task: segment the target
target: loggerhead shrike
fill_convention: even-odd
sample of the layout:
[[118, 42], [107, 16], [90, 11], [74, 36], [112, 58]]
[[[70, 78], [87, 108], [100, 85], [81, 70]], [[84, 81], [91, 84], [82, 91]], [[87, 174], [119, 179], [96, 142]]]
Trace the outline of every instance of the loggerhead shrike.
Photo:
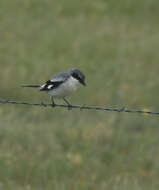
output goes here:
[[52, 103], [52, 106], [55, 106], [54, 98], [63, 98], [63, 100], [68, 104], [66, 105], [71, 106], [71, 104], [67, 101], [65, 97], [69, 95], [74, 91], [77, 89], [77, 85], [79, 84], [86, 85], [85, 81], [85, 77], [83, 73], [80, 70], [73, 68], [63, 72], [61, 72], [52, 76], [50, 80], [48, 80], [45, 84], [41, 85], [22, 85], [22, 87], [38, 88], [41, 91], [45, 91], [50, 95]]

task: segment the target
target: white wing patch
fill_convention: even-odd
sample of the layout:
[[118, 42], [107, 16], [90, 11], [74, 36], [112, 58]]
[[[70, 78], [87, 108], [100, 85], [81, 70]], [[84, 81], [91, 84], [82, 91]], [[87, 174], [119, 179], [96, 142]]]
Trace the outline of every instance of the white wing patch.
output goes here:
[[47, 84], [43, 84], [40, 88], [40, 90], [44, 88], [46, 85]]
[[52, 85], [48, 85], [48, 87], [46, 88], [50, 89], [54, 86]]
[[40, 88], [46, 87], [45, 86], [46, 84], [43, 84]]

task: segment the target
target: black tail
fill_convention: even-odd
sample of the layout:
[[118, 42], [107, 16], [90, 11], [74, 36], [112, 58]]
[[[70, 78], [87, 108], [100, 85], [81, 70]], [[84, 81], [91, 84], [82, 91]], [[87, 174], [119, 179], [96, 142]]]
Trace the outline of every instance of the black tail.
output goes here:
[[21, 87], [34, 88], [40, 88], [40, 85], [22, 85]]

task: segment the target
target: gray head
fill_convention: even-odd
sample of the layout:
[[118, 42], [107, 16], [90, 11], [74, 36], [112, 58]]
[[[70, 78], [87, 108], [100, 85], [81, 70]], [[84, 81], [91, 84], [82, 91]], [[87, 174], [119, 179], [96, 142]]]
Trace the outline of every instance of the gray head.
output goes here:
[[86, 85], [85, 81], [85, 77], [83, 73], [79, 70], [74, 68], [73, 68], [69, 70], [69, 72], [73, 78], [74, 78], [79, 81], [79, 83], [85, 86]]

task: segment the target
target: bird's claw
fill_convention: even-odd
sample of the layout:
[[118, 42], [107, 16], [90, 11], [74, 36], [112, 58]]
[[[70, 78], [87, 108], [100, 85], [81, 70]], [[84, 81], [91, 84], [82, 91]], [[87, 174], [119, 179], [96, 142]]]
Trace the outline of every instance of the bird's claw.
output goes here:
[[46, 104], [42, 102], [41, 101], [41, 105], [45, 107], [46, 107]]
[[56, 105], [57, 104], [53, 103], [50, 105], [54, 108]]
[[69, 112], [72, 108], [72, 105], [70, 104], [67, 105], [68, 107]]
[[123, 107], [119, 109], [119, 112], [123, 112], [125, 109], [125, 107]]

